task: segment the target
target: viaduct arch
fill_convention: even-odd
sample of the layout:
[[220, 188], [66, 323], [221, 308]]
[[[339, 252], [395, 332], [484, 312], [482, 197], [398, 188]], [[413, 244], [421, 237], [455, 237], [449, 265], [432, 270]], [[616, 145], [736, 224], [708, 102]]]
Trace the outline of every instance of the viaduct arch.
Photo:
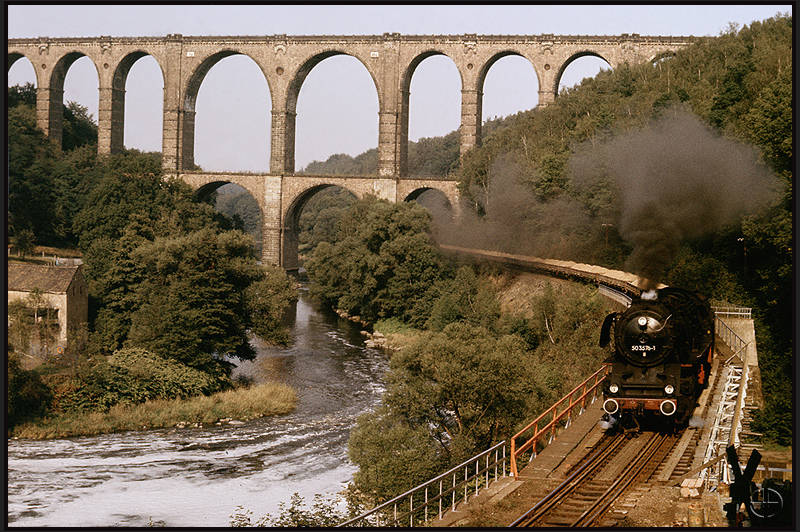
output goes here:
[[[161, 70], [164, 83], [162, 142], [162, 163], [165, 174], [179, 177], [197, 189], [215, 183], [232, 182], [243, 186], [258, 201], [262, 211], [263, 261], [296, 268], [296, 238], [290, 223], [290, 208], [300, 196], [315, 187], [337, 185], [351, 190], [358, 198], [368, 193], [392, 201], [402, 201], [427, 188], [441, 190], [457, 211], [458, 193], [454, 182], [443, 179], [407, 179], [409, 103], [411, 77], [421, 61], [433, 55], [446, 55], [454, 62], [462, 81], [460, 140], [461, 155], [481, 143], [482, 104], [483, 84], [490, 66], [506, 55], [524, 56], [533, 66], [539, 82], [539, 106], [546, 106], [555, 100], [561, 75], [570, 62], [586, 54], [601, 57], [614, 69], [622, 64], [650, 61], [695, 42], [695, 37], [622, 35], [614, 36], [522, 35], [405, 35], [388, 33], [370, 36], [186, 36], [171, 33], [165, 37], [132, 37], [26, 38], [8, 39], [8, 69], [23, 56], [31, 61], [37, 81], [37, 124], [51, 140], [60, 145], [62, 134], [63, 81], [68, 67], [82, 55], [92, 60], [99, 77], [98, 152], [103, 155], [123, 150], [125, 80], [132, 65], [147, 54], [154, 58]], [[294, 174], [296, 105], [301, 86], [311, 69], [322, 60], [338, 54], [350, 55], [362, 63], [375, 83], [379, 102], [378, 177], [302, 176]], [[268, 175], [193, 172], [195, 103], [202, 78], [217, 61], [234, 54], [246, 54], [261, 68], [268, 86], [272, 107], [270, 164]]]

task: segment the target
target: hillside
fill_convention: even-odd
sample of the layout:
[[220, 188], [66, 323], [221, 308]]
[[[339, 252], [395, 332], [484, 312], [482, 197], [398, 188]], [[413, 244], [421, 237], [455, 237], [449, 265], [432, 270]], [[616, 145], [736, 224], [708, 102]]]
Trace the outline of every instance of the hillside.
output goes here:
[[[785, 443], [791, 440], [791, 384], [783, 376], [791, 373], [792, 303], [792, 205], [793, 201], [792, 132], [792, 16], [785, 15], [729, 30], [718, 37], [700, 39], [696, 44], [651, 64], [623, 65], [562, 92], [554, 104], [509, 116], [485, 128], [483, 145], [466, 154], [462, 166], [455, 170], [467, 208], [459, 224], [436, 223], [435, 236], [441, 241], [591, 263], [631, 271], [706, 294], [712, 298], [754, 308], [764, 383], [772, 390], [758, 425], [769, 437]], [[450, 173], [458, 159], [457, 132], [409, 144], [409, 174]], [[313, 163], [304, 170], [310, 173], [375, 173], [375, 150], [355, 157], [336, 155], [324, 163]]]

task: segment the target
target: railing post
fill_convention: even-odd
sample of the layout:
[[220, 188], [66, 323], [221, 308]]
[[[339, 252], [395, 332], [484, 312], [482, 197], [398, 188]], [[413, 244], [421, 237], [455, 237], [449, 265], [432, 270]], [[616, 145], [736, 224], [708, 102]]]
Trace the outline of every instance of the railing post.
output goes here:
[[[486, 453], [486, 486], [488, 489], [489, 485], [489, 453]], [[495, 453], [497, 452], [496, 450]]]
[[409, 496], [409, 509], [410, 527], [413, 528], [413, 494], [412, 492]]
[[510, 447], [510, 465], [511, 473], [516, 481], [517, 480], [518, 474], [516, 459], [516, 452], [515, 437], [512, 437]]
[[475, 494], [477, 497], [479, 490], [479, 460], [476, 459], [475, 464], [476, 473], [475, 478]]
[[465, 466], [464, 483], [464, 503], [466, 504], [468, 501], [468, 481], [467, 483], [468, 477], [468, 466]]
[[453, 474], [452, 499], [452, 506], [451, 511], [455, 511], [456, 486], [455, 475], [455, 471]]
[[439, 512], [438, 514], [440, 521], [442, 517], [442, 495], [443, 491], [442, 486], [443, 486], [442, 481], [443, 483], [442, 479], [440, 479], [439, 484], [439, 498], [438, 500]]
[[424, 520], [426, 524], [428, 520], [427, 515], [428, 517], [428, 488], [426, 485], [425, 492], [425, 499], [424, 516]]
[[505, 452], [505, 444], [503, 447], [503, 468], [502, 466], [503, 472], [503, 477], [507, 476], [506, 475], [505, 466], [505, 461], [506, 457]]

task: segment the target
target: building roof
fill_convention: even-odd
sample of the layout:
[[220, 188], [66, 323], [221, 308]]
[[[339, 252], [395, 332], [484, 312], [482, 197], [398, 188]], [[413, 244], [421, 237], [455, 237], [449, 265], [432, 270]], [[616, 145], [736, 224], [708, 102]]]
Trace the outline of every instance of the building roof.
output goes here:
[[22, 263], [8, 263], [8, 291], [30, 292], [36, 288], [43, 292], [50, 293], [64, 293], [82, 266], [53, 266]]

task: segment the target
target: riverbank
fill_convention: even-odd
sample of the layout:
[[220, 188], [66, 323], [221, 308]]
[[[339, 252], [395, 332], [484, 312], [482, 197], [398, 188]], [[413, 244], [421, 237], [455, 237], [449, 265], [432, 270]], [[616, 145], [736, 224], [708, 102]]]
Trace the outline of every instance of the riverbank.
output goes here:
[[89, 412], [59, 415], [21, 424], [13, 428], [11, 436], [15, 438], [32, 439], [48, 439], [95, 435], [127, 431], [192, 426], [199, 427], [203, 425], [242, 422], [266, 416], [286, 414], [294, 410], [297, 400], [297, 395], [294, 389], [287, 385], [279, 383], [267, 383], [244, 388], [238, 388], [210, 395], [174, 400], [154, 400], [134, 405], [115, 405], [106, 412]]

